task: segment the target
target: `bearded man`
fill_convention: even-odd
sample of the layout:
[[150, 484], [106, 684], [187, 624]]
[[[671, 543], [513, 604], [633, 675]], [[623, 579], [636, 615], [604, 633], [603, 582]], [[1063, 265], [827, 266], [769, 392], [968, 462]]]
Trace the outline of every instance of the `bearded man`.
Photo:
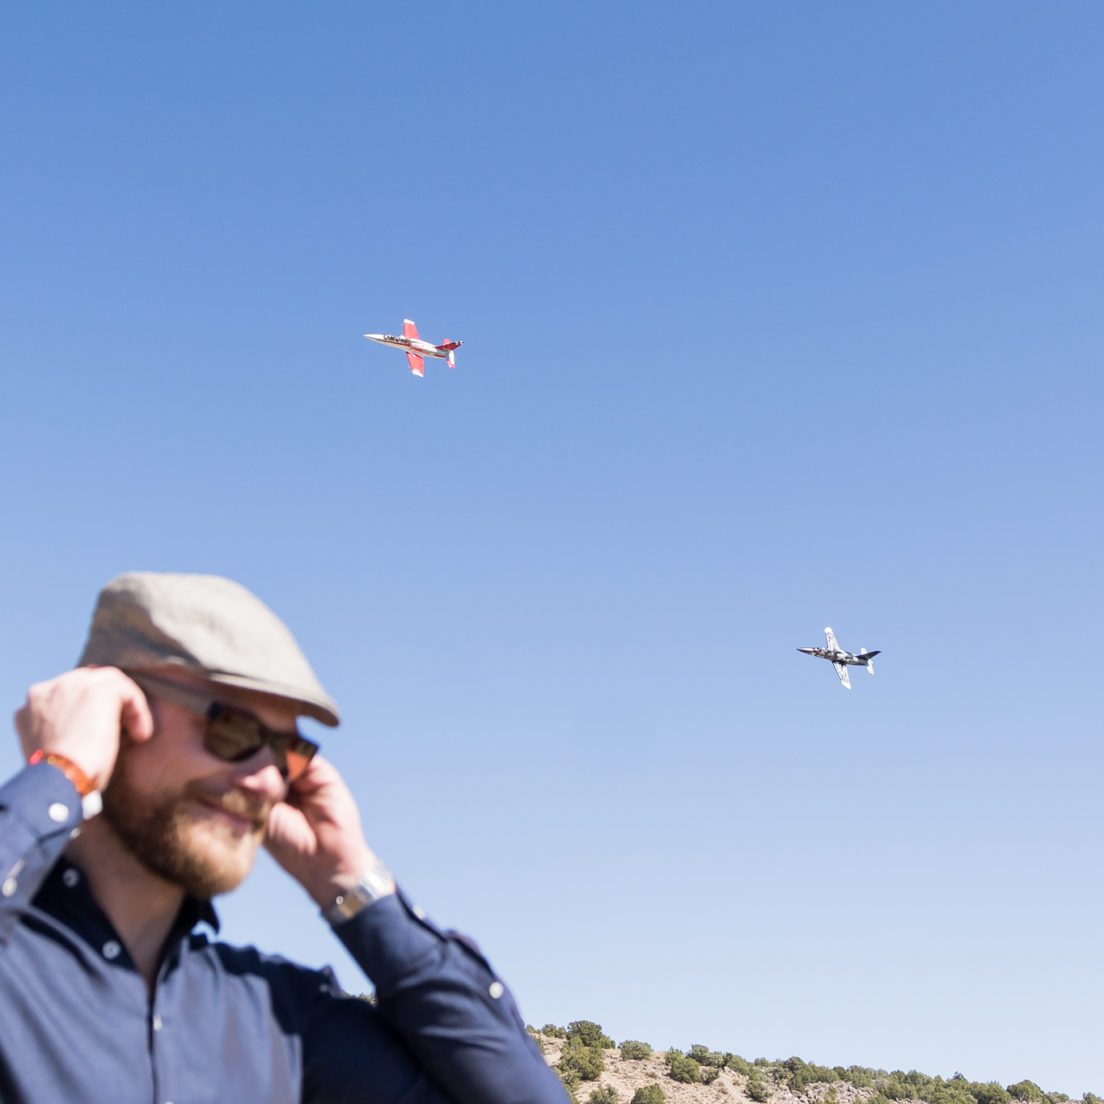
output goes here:
[[[527, 1034], [511, 995], [470, 940], [440, 930], [411, 906], [364, 838], [355, 802], [338, 772], [295, 727], [299, 715], [336, 727], [339, 713], [285, 625], [244, 586], [215, 576], [129, 573], [101, 591], [78, 668], [31, 687], [15, 723], [28, 765], [0, 789], [0, 1099], [7, 1104], [200, 1104], [204, 1102], [365, 1102], [388, 1104], [564, 1104], [565, 1092]], [[376, 1003], [348, 997], [331, 974], [216, 942], [193, 930], [202, 920], [218, 931], [210, 898], [234, 889], [247, 875], [260, 845], [306, 890], [375, 987]]]

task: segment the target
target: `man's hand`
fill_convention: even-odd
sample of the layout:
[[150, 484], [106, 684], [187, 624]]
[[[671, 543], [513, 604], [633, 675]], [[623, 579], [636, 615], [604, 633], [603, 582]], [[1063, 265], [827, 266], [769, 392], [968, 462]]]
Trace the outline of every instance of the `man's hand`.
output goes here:
[[285, 801], [275, 806], [268, 817], [265, 846], [278, 863], [302, 885], [321, 908], [330, 906], [339, 894], [348, 891], [376, 859], [364, 839], [359, 814], [351, 793], [335, 768], [320, 756], [316, 755], [301, 778], [292, 785]]
[[25, 757], [39, 749], [68, 757], [103, 790], [114, 768], [122, 730], [137, 743], [147, 740], [153, 735], [153, 720], [149, 705], [139, 687], [116, 667], [82, 667], [30, 687], [26, 703], [15, 715], [15, 723]]

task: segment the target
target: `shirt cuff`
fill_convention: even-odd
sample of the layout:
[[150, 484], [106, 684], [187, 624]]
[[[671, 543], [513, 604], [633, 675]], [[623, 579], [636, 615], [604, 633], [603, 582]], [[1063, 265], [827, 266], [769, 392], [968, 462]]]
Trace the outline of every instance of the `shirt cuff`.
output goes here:
[[336, 934], [373, 983], [380, 998], [390, 995], [404, 979], [444, 954], [447, 946], [453, 944], [460, 946], [465, 954], [490, 973], [489, 965], [468, 941], [452, 938], [434, 925], [419, 907], [411, 905], [400, 888], [395, 894], [384, 897], [332, 928]]

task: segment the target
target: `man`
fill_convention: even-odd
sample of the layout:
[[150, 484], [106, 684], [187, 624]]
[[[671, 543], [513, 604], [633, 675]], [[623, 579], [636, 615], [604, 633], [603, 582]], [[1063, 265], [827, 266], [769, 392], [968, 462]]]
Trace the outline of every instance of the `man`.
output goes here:
[[[564, 1104], [564, 1091], [527, 1034], [510, 994], [469, 940], [439, 930], [408, 903], [364, 838], [354, 800], [337, 771], [294, 728], [300, 714], [334, 726], [339, 715], [287, 628], [261, 601], [235, 582], [212, 576], [133, 573], [116, 578], [101, 592], [79, 668], [32, 687], [15, 723], [28, 765], [0, 789], [0, 1102], [144, 1104], [323, 1101], [437, 1104]], [[218, 929], [210, 898], [241, 883], [260, 844], [303, 886], [376, 988], [376, 1004], [343, 995], [329, 971], [314, 971], [247, 949], [212, 943], [194, 928], [201, 920]]]

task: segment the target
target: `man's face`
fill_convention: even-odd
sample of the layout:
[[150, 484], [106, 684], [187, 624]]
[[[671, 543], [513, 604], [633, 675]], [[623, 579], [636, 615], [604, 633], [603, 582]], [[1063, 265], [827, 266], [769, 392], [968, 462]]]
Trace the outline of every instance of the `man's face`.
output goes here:
[[[268, 749], [263, 748], [244, 762], [225, 763], [206, 751], [202, 742], [206, 718], [183, 707], [151, 697], [155, 723], [154, 737], [140, 745], [123, 738], [114, 772], [103, 794], [103, 816], [123, 845], [153, 873], [202, 899], [234, 889], [250, 871], [271, 808], [285, 796], [286, 785]], [[292, 704], [251, 692], [190, 680], [187, 685], [205, 691], [213, 699], [251, 712], [270, 727], [283, 731], [294, 730], [296, 710]]]

